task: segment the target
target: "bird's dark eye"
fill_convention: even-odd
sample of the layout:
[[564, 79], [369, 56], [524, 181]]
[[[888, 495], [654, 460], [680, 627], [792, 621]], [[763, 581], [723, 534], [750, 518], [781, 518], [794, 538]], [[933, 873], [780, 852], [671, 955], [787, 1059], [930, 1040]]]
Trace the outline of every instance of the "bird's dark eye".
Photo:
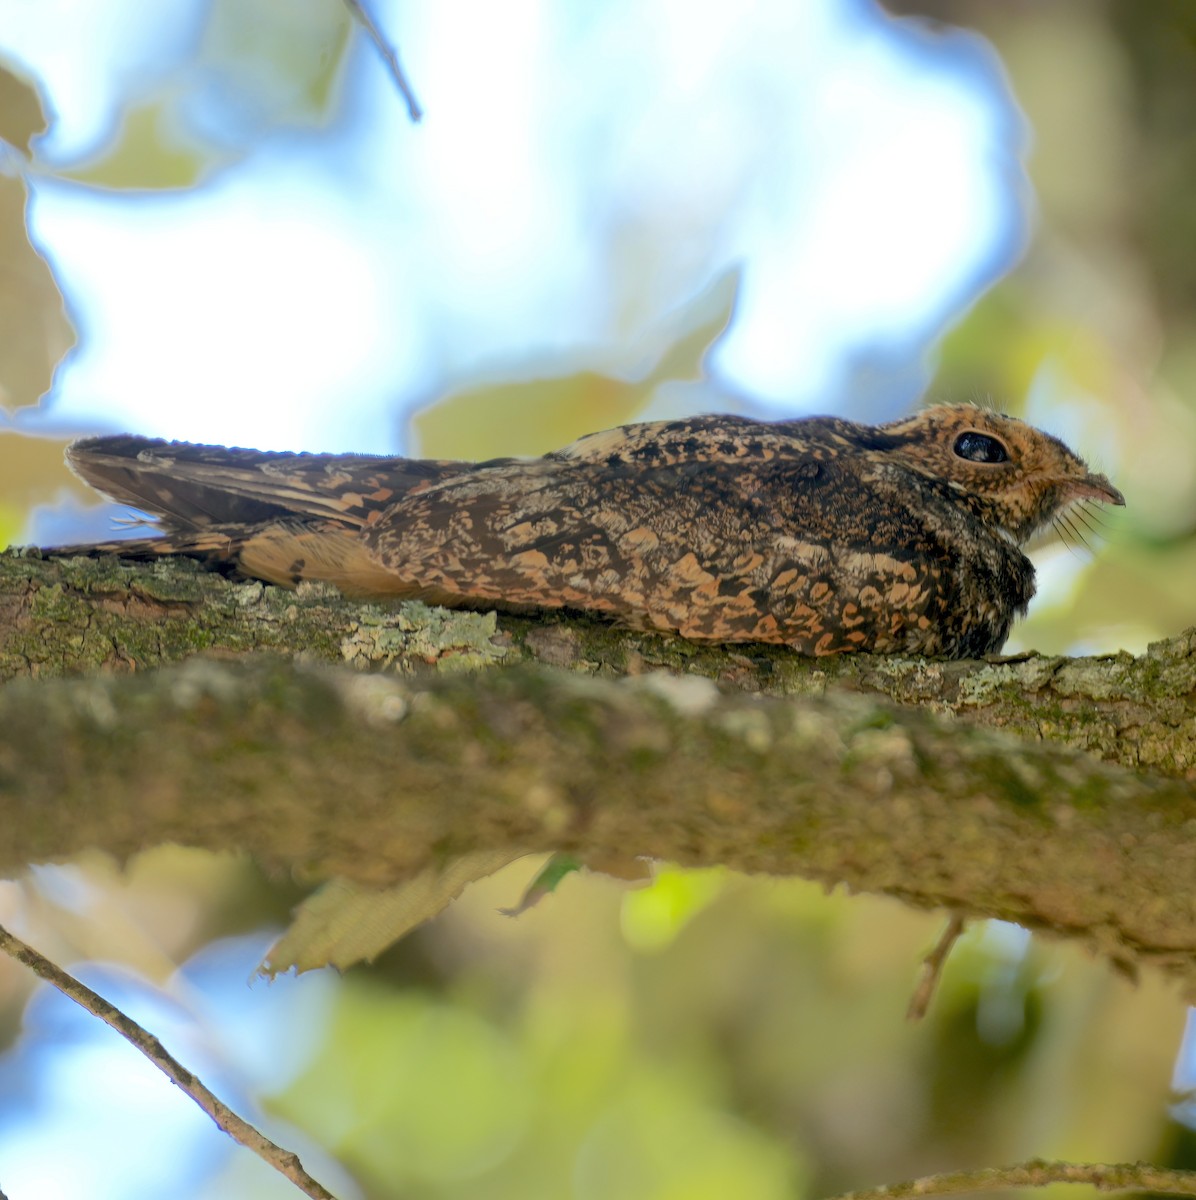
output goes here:
[[974, 431], [969, 431], [961, 434], [956, 440], [953, 447], [954, 452], [957, 456], [970, 461], [984, 463], [999, 463], [1008, 461], [1009, 455], [1003, 443], [994, 437]]

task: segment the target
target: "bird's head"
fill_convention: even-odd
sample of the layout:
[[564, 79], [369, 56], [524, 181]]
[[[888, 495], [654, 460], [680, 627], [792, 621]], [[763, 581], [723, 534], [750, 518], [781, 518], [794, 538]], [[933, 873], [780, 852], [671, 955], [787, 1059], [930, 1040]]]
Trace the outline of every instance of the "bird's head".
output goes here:
[[1017, 419], [970, 405], [933, 407], [880, 429], [895, 441], [887, 454], [904, 466], [944, 483], [978, 506], [1015, 544], [1022, 545], [1042, 528], [1065, 518], [1069, 506], [1091, 500], [1122, 506], [1126, 500], [1104, 475], [1094, 472], [1061, 441]]

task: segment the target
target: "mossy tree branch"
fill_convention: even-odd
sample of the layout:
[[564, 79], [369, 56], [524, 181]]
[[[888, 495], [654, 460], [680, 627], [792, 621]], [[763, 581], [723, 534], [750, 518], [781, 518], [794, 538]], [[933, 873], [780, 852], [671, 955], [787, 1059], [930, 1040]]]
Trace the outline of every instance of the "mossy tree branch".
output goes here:
[[1183, 778], [1196, 773], [1196, 630], [1151, 647], [1145, 655], [1071, 658], [1032, 655], [1005, 662], [958, 662], [859, 655], [810, 661], [777, 646], [701, 646], [670, 637], [621, 630], [580, 617], [549, 616], [538, 620], [428, 608], [417, 603], [382, 606], [348, 602], [332, 589], [311, 586], [294, 593], [254, 583], [233, 583], [181, 559], [140, 566], [113, 559], [54, 560], [12, 551], [0, 556], [0, 680], [154, 668], [204, 652], [224, 657], [264, 651], [295, 658], [421, 675], [534, 662], [601, 676], [635, 675], [659, 669], [707, 677], [741, 691], [780, 696], [817, 697], [838, 689], [878, 695], [1019, 735], [1086, 751], [1112, 763]]
[[[1162, 644], [1145, 657], [982, 664], [863, 658], [808, 662], [779, 649], [702, 647], [565, 618], [536, 622], [402, 605], [388, 611], [314, 588], [299, 594], [227, 581], [175, 561], [149, 566], [7, 555], [0, 558], [0, 726], [1, 869], [99, 847], [121, 857], [166, 841], [217, 849], [246, 849], [277, 869], [380, 885], [457, 854], [483, 849], [569, 850], [594, 863], [640, 854], [696, 865], [716, 863], [898, 896], [914, 905], [1003, 918], [1087, 942], [1127, 969], [1157, 964], [1196, 995], [1196, 791], [1187, 775], [1193, 756], [1193, 635]], [[381, 674], [316, 666], [317, 660], [396, 668]], [[1153, 762], [1153, 773], [1100, 762], [1077, 744], [1115, 761]]]
[[100, 847], [121, 857], [162, 842], [249, 851], [273, 869], [385, 885], [427, 865], [483, 849], [564, 850], [603, 864], [641, 854], [696, 866], [721, 863], [746, 871], [791, 874], [899, 897], [914, 905], [1003, 918], [1084, 941], [1126, 968], [1157, 964], [1196, 995], [1196, 791], [1189, 782], [1139, 774], [1048, 743], [1031, 744], [871, 697], [841, 693], [808, 700], [726, 694], [701, 679], [604, 680], [534, 667], [416, 680], [270, 661], [216, 662], [207, 658], [153, 672], [40, 682], [15, 681], [0, 690], [0, 870]]

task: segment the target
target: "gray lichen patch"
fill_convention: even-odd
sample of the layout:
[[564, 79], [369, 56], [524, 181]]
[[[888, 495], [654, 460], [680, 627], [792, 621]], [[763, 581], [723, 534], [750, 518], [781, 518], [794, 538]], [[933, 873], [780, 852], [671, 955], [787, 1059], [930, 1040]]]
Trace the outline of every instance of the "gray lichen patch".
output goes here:
[[1036, 656], [1019, 662], [985, 664], [958, 679], [957, 693], [961, 706], [977, 707], [991, 704], [1012, 693], [1036, 692], [1049, 684], [1063, 660]]
[[1146, 653], [1147, 658], [1177, 661], [1182, 660], [1196, 661], [1196, 625], [1174, 637], [1149, 644]]
[[419, 663], [450, 670], [471, 670], [503, 661], [510, 651], [497, 640], [497, 614], [431, 607], [418, 601], [408, 601], [389, 609], [371, 605], [360, 606], [348, 633], [340, 643], [341, 657], [350, 664], [361, 669], [397, 665], [408, 668]]

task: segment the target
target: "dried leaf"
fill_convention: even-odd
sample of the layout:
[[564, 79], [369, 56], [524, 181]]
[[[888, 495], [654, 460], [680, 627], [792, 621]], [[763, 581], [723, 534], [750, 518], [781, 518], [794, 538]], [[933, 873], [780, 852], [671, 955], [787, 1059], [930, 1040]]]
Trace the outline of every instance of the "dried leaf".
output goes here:
[[35, 404], [51, 386], [55, 367], [75, 342], [75, 332], [67, 317], [64, 301], [48, 264], [29, 241], [25, 218], [27, 192], [22, 179], [0, 175], [0, 405], [8, 409]]
[[45, 132], [49, 126], [39, 95], [33, 84], [17, 75], [13, 69], [0, 63], [0, 139], [19, 149], [28, 158], [30, 154], [32, 138]]

